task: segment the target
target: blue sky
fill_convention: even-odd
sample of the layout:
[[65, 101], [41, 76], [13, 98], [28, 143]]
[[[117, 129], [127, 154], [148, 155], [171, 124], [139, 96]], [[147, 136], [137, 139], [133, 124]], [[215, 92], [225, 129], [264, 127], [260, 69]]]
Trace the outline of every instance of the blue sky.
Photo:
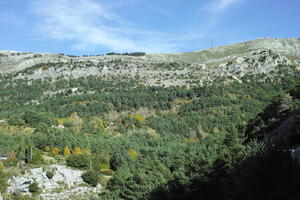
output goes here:
[[144, 51], [150, 53], [165, 53], [195, 51], [208, 48], [212, 46], [217, 46], [265, 37], [279, 38], [300, 37], [300, 0], [295, 0], [0, 0], [0, 49], [36, 52], [48, 52], [80, 55], [101, 54], [109, 52], [123, 52]]

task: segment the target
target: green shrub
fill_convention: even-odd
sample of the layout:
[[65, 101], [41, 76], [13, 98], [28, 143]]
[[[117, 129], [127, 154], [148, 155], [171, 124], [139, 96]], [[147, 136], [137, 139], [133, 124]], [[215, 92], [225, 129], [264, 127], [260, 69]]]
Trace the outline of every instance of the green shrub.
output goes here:
[[24, 119], [23, 121], [22, 116], [18, 115], [13, 115], [8, 119], [7, 123], [12, 126], [21, 126], [25, 124]]
[[93, 187], [97, 186], [99, 179], [99, 174], [97, 172], [93, 171], [88, 171], [82, 174], [82, 179], [87, 183], [93, 186]]
[[7, 176], [1, 169], [0, 171], [0, 193], [5, 191], [8, 185], [7, 182], [8, 177]]
[[74, 167], [82, 169], [86, 169], [88, 168], [90, 164], [88, 163], [90, 163], [89, 156], [82, 154], [77, 155], [73, 154], [75, 155], [70, 155], [67, 159], [66, 161], [68, 166]]
[[105, 169], [109, 169], [110, 167], [110, 155], [107, 153], [101, 153], [99, 154], [98, 154], [94, 156], [93, 157], [93, 169], [97, 171]]
[[49, 178], [47, 179], [52, 179], [54, 175], [55, 174], [51, 171], [47, 171], [46, 174], [46, 176]]
[[34, 193], [38, 193], [40, 189], [37, 182], [33, 182], [33, 183], [29, 185], [29, 192]]
[[48, 126], [48, 127], [54, 124], [52, 116], [48, 113], [41, 113], [33, 111], [26, 111], [24, 115], [24, 119], [25, 123], [30, 125], [34, 127], [38, 127], [40, 123], [41, 124], [44, 126]]
[[66, 121], [68, 122], [64, 122], [63, 125], [64, 127], [69, 128], [73, 127], [74, 125], [75, 124], [71, 121]]
[[27, 194], [23, 194], [20, 192], [15, 192], [7, 196], [7, 199], [12, 200], [35, 200], [36, 198]]
[[16, 159], [12, 159], [4, 161], [4, 166], [7, 167], [16, 167], [18, 162]]
[[40, 165], [44, 164], [44, 160], [43, 158], [40, 150], [36, 148], [37, 149], [34, 149], [32, 158], [30, 162], [30, 164], [36, 165]]
[[103, 169], [100, 171], [102, 175], [110, 176], [114, 175], [114, 171], [110, 169]]

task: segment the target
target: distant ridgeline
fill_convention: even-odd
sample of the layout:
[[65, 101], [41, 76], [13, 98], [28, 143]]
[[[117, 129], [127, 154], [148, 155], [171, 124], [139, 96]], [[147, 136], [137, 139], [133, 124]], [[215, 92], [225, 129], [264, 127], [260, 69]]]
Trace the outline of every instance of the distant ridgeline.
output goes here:
[[133, 52], [127, 53], [129, 52], [121, 53], [110, 52], [110, 53], [105, 54], [108, 55], [119, 55], [134, 56], [143, 56], [147, 54], [144, 52]]
[[[143, 56], [147, 54], [144, 52], [127, 52], [123, 53], [109, 52], [110, 53], [106, 53], [106, 55], [117, 55], [132, 56]], [[81, 57], [89, 57], [98, 56], [102, 56], [105, 54], [98, 54], [96, 55], [84, 55]], [[60, 53], [58, 54], [62, 56], [75, 57], [79, 57], [81, 56], [71, 55], [65, 55], [64, 53]], [[5, 56], [4, 54], [0, 54], [0, 56], [3, 55], [1, 56]]]

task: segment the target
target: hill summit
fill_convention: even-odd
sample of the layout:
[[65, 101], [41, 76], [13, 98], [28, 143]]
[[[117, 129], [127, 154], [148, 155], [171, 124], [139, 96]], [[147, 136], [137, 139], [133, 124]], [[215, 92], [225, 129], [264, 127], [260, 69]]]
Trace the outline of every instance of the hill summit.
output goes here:
[[292, 65], [299, 68], [300, 64], [300, 39], [276, 39], [264, 38], [256, 40], [203, 50], [196, 52], [169, 54], [152, 54], [140, 56], [120, 55], [90, 56], [77, 57], [60, 54], [42, 53], [30, 53], [11, 51], [0, 51], [0, 72], [4, 74], [11, 74], [15, 79], [38, 80], [36, 79], [46, 80], [50, 79], [53, 81], [60, 79], [68, 79], [91, 76], [95, 76], [110, 80], [116, 79], [134, 79], [148, 85], [153, 85], [176, 86], [199, 84], [213, 80], [217, 77], [230, 77], [238, 80], [246, 74], [266, 74], [270, 75], [276, 71], [278, 66], [285, 65]]

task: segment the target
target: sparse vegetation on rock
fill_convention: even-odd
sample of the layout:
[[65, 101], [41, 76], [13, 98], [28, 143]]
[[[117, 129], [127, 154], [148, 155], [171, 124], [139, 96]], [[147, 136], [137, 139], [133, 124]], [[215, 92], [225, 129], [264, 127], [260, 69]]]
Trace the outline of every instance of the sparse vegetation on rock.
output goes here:
[[88, 171], [82, 174], [82, 179], [87, 183], [94, 187], [97, 186], [97, 185], [99, 181], [99, 173], [98, 173], [94, 171]]
[[47, 170], [46, 175], [49, 179], [52, 179], [54, 175], [54, 172], [52, 171], [48, 171]]
[[28, 190], [29, 188], [29, 192], [33, 193], [37, 193], [41, 190], [40, 189], [37, 182], [32, 182], [34, 183], [30, 184]]

